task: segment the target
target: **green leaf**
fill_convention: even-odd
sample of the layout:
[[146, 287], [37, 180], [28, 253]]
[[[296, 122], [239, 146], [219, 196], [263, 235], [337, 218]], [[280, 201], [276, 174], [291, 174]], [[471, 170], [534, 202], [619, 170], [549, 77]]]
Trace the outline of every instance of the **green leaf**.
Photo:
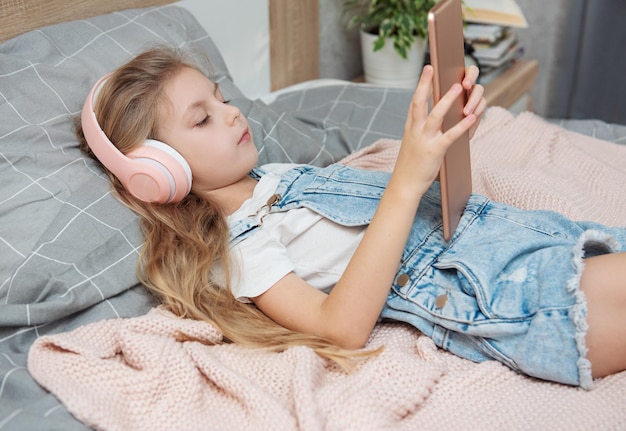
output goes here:
[[381, 49], [382, 49], [385, 44], [385, 38], [383, 37], [378, 37], [374, 42], [373, 47], [373, 51], [375, 52]]
[[440, 0], [343, 0], [343, 14], [354, 14], [348, 21], [348, 28], [358, 26], [367, 31], [377, 33], [379, 37], [374, 44], [374, 51], [381, 49], [385, 45], [384, 37], [390, 37], [393, 41], [395, 51], [406, 59], [408, 50], [418, 37], [423, 38], [427, 37], [428, 21], [427, 22], [428, 11]]

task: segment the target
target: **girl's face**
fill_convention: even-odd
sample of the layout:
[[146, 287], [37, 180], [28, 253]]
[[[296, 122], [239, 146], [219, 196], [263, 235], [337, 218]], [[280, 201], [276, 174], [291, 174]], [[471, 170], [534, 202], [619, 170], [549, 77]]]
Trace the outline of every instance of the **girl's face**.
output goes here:
[[158, 125], [157, 138], [177, 150], [186, 160], [190, 166], [193, 177], [192, 189], [197, 192], [211, 192], [234, 184], [246, 176], [258, 161], [258, 155], [247, 120], [235, 106], [230, 105], [224, 99], [217, 85], [195, 69], [184, 67], [164, 87], [167, 102], [161, 108], [160, 121]]

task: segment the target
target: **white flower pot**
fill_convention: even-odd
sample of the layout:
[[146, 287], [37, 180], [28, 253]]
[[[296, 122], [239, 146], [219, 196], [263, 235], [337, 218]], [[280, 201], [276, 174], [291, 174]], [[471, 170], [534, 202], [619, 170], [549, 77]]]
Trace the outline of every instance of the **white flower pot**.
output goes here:
[[391, 87], [412, 88], [416, 87], [423, 65], [427, 42], [425, 38], [417, 38], [411, 47], [408, 53], [407, 59], [402, 58], [394, 49], [392, 40], [387, 40], [383, 48], [374, 53], [373, 44], [377, 36], [360, 30], [362, 58], [365, 76], [365, 82], [373, 84]]

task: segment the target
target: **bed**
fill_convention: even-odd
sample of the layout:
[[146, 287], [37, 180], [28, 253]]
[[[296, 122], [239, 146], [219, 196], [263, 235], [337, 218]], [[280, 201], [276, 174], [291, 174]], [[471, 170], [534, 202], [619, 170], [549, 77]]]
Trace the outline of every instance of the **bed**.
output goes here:
[[[269, 1], [274, 44], [290, 42], [272, 54], [272, 76], [281, 76], [261, 98], [250, 98], [238, 86], [211, 35], [190, 8], [166, 1], [83, 1], [68, 9], [66, 2], [6, 1], [1, 2], [0, 92], [0, 430], [165, 429], [553, 429], [626, 429], [626, 372], [598, 381], [592, 392], [523, 377], [497, 363], [473, 364], [438, 349], [430, 340], [404, 325], [385, 322], [378, 325], [368, 345], [386, 345], [382, 354], [361, 363], [351, 375], [324, 363], [307, 349], [297, 348], [271, 355], [221, 343], [220, 334], [211, 325], [182, 321], [161, 310], [135, 277], [135, 265], [142, 241], [137, 218], [111, 195], [104, 173], [78, 150], [72, 124], [92, 83], [101, 75], [152, 44], [196, 47], [208, 54], [222, 92], [249, 117], [262, 162], [291, 162], [324, 165], [338, 161], [370, 169], [391, 169], [410, 96], [407, 90], [324, 80], [295, 82], [315, 77], [315, 64], [304, 64], [304, 74], [294, 73], [293, 41], [312, 47], [309, 39], [290, 33], [307, 26], [297, 25], [296, 18], [315, 13], [317, 2]], [[476, 190], [519, 206], [558, 209], [575, 218], [588, 218], [619, 226], [626, 226], [626, 127], [593, 120], [544, 120], [531, 113], [515, 115], [499, 107], [490, 108], [471, 145], [476, 172], [474, 180]], [[180, 340], [181, 332], [204, 338], [214, 346]]]

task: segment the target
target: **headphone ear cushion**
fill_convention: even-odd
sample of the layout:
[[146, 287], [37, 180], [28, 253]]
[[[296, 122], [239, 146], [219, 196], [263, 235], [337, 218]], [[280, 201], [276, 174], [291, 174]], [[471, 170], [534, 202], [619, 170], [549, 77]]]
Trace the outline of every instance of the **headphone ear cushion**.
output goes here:
[[172, 147], [160, 141], [149, 139], [140, 147], [126, 154], [128, 158], [133, 159], [135, 169], [125, 185], [129, 192], [138, 198], [147, 202], [174, 203], [183, 199], [191, 191], [192, 177], [191, 169], [185, 159]]

